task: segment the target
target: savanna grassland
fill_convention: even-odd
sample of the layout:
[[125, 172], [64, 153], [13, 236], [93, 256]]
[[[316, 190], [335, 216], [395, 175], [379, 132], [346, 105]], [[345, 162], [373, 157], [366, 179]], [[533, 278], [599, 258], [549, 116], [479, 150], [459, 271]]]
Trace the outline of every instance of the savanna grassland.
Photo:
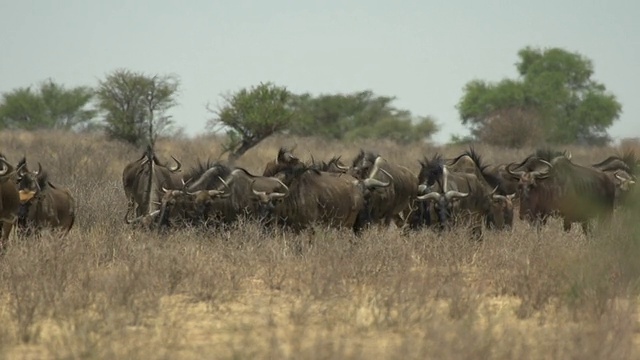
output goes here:
[[[640, 230], [635, 212], [617, 212], [611, 228], [599, 230], [592, 238], [586, 238], [577, 225], [567, 234], [556, 219], [538, 233], [518, 219], [512, 232], [487, 232], [483, 242], [470, 241], [467, 228], [440, 234], [427, 230], [402, 236], [397, 228], [370, 228], [357, 240], [350, 232], [316, 229], [315, 234], [263, 233], [256, 224], [243, 222], [231, 229], [215, 232], [193, 228], [161, 235], [127, 227], [123, 219], [127, 208], [120, 176], [126, 163], [139, 157], [142, 151], [92, 135], [47, 132], [3, 132], [0, 136], [0, 150], [15, 164], [23, 154], [33, 166], [40, 161], [55, 185], [70, 187], [78, 205], [76, 225], [64, 240], [48, 233], [37, 239], [12, 238], [9, 249], [0, 260], [0, 358], [24, 359], [200, 359], [204, 358], [267, 359], [460, 359], [481, 358], [504, 359], [627, 359], [640, 358], [638, 291], [640, 284]], [[438, 151], [451, 158], [463, 151], [464, 147], [399, 146], [389, 142], [335, 143], [315, 139], [282, 137], [269, 139], [244, 155], [237, 164], [260, 174], [265, 163], [275, 157], [279, 145], [298, 145], [294, 153], [303, 159], [327, 159], [340, 153], [348, 161], [362, 148], [376, 150], [389, 159], [418, 171], [418, 159]], [[221, 144], [213, 137], [189, 139], [160, 140], [156, 149], [162, 161], [176, 155], [188, 169], [199, 159], [218, 158]], [[532, 149], [508, 151], [477, 144], [476, 149], [489, 163], [522, 160]], [[576, 163], [589, 164], [600, 160], [620, 149], [567, 147]]]

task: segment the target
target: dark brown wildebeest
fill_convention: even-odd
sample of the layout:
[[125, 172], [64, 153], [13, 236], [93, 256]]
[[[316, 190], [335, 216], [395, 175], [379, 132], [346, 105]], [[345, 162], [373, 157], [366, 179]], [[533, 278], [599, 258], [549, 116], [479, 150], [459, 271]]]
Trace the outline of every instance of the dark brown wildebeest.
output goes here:
[[63, 236], [69, 233], [75, 222], [76, 214], [76, 206], [75, 201], [69, 189], [56, 186], [50, 182], [47, 174], [38, 162], [38, 171], [30, 171], [27, 165], [26, 158], [22, 158], [17, 166], [17, 183], [21, 201], [17, 226], [19, 233], [28, 236], [32, 234], [38, 235], [43, 227], [63, 231]]
[[531, 171], [512, 171], [509, 166], [508, 171], [519, 180], [520, 204], [520, 218], [524, 220], [544, 222], [549, 215], [556, 213], [562, 217], [564, 230], [569, 231], [573, 222], [579, 222], [582, 226], [584, 232], [589, 234], [589, 221], [594, 218], [604, 221], [610, 218], [613, 213], [615, 197], [615, 183], [604, 173], [594, 168], [581, 166], [571, 162], [567, 156], [558, 156], [549, 161], [538, 159], [543, 169]]
[[164, 164], [159, 162], [152, 148], [148, 146], [143, 155], [138, 159], [126, 165], [123, 171], [123, 186], [128, 202], [128, 209], [135, 208], [136, 216], [148, 215], [158, 209], [162, 195], [160, 190], [162, 187], [170, 189], [180, 189], [184, 184], [184, 180], [179, 173], [181, 169], [181, 164], [176, 158], [172, 156], [173, 160], [177, 163], [175, 167], [169, 167]]
[[630, 198], [630, 192], [635, 186], [640, 166], [640, 162], [633, 151], [627, 151], [621, 156], [617, 155], [611, 156], [599, 163], [591, 166], [607, 174], [616, 186], [616, 204], [627, 205]]
[[266, 164], [263, 172], [263, 176], [268, 177], [274, 176], [277, 172], [281, 165], [294, 166], [298, 165], [302, 165], [302, 162], [292, 154], [296, 147], [289, 149], [282, 146], [279, 150], [275, 160], [270, 161]]
[[[290, 189], [290, 195], [281, 202], [276, 208], [276, 222], [299, 231], [314, 223], [335, 227], [350, 227], [356, 235], [370, 222], [369, 213], [365, 208], [367, 201], [376, 189], [390, 187], [391, 181], [384, 182], [374, 178], [361, 180], [343, 172], [346, 169], [335, 166], [339, 163], [339, 157], [334, 157], [330, 162], [326, 163], [307, 165], [300, 163], [287, 163], [281, 162], [272, 169], [276, 177], [282, 180]], [[319, 167], [332, 171], [319, 171]], [[382, 169], [383, 174], [387, 171]]]
[[422, 220], [423, 224], [439, 225], [440, 230], [462, 224], [471, 226], [472, 236], [476, 239], [482, 238], [482, 227], [491, 213], [492, 200], [496, 190], [490, 190], [485, 181], [478, 178], [474, 173], [463, 173], [449, 172], [446, 165], [442, 162], [440, 157], [436, 155], [429, 163], [424, 165], [421, 171], [421, 179], [424, 179], [418, 190], [423, 194], [417, 197], [418, 201], [425, 201], [433, 204], [433, 207], [422, 210], [422, 216], [431, 216], [428, 220]]
[[0, 153], [0, 226], [2, 229], [2, 236], [0, 239], [0, 253], [3, 252], [8, 244], [9, 236], [13, 227], [17, 220], [20, 202], [19, 194], [16, 183], [16, 175], [13, 166], [9, 163], [4, 155]]
[[407, 168], [403, 166], [391, 163], [379, 155], [369, 151], [360, 150], [359, 154], [354, 158], [352, 166], [348, 173], [359, 180], [374, 179], [384, 182], [391, 180], [391, 186], [378, 188], [371, 191], [370, 197], [365, 205], [365, 209], [368, 213], [368, 217], [372, 222], [381, 223], [388, 226], [392, 219], [398, 228], [403, 228], [411, 215], [418, 190], [418, 177]]
[[[490, 204], [490, 211], [486, 218], [486, 225], [491, 228], [500, 229], [510, 229], [513, 225], [513, 200], [515, 196], [515, 192], [504, 195], [500, 194], [501, 185], [505, 184], [501, 178], [486, 170], [487, 166], [483, 164], [481, 157], [472, 147], [453, 159], [447, 167], [452, 172], [460, 172], [474, 174], [480, 183], [490, 192], [491, 196], [488, 200]], [[503, 186], [503, 190], [508, 187]]]
[[377, 180], [361, 181], [345, 174], [335, 174], [319, 171], [303, 165], [282, 169], [276, 174], [289, 189], [289, 193], [275, 208], [276, 222], [294, 230], [299, 231], [315, 224], [337, 228], [351, 228], [357, 235], [362, 229], [363, 225], [359, 220], [365, 205], [363, 190], [360, 185], [366, 188], [372, 188], [378, 186], [389, 186], [388, 182], [384, 183]]

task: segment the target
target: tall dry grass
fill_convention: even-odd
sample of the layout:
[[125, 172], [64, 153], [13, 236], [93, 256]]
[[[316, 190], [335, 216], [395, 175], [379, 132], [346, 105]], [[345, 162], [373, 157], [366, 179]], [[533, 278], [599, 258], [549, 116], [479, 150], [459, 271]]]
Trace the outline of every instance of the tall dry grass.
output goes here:
[[[640, 232], [633, 213], [617, 213], [613, 225], [587, 240], [578, 227], [564, 234], [557, 219], [538, 232], [519, 221], [512, 232], [489, 232], [483, 242], [470, 241], [465, 228], [440, 235], [427, 230], [402, 236], [397, 229], [368, 229], [360, 239], [344, 232], [317, 228], [314, 234], [265, 233], [253, 223], [241, 222], [234, 228], [213, 233], [193, 227], [163, 235], [129, 229], [123, 221], [126, 205], [121, 183], [121, 172], [126, 163], [140, 156], [139, 150], [92, 135], [6, 132], [0, 134], [0, 150], [13, 161], [26, 154], [30, 163], [41, 162], [55, 184], [69, 187], [79, 203], [76, 226], [64, 240], [45, 233], [40, 239], [13, 239], [0, 264], [0, 358], [115, 358], [122, 359], [279, 358], [342, 358], [359, 359], [382, 358], [463, 358], [526, 359], [533, 358], [638, 359], [638, 281], [640, 277]], [[417, 172], [419, 159], [436, 151], [453, 157], [465, 148], [419, 145], [403, 147], [386, 142], [345, 144], [311, 139], [271, 138], [246, 154], [238, 163], [257, 174], [281, 145], [299, 144], [295, 153], [304, 158], [326, 159], [338, 153], [349, 161], [361, 147], [373, 149]], [[174, 154], [189, 167], [198, 159], [217, 158], [221, 149], [215, 138], [203, 137], [191, 140], [161, 140], [157, 151], [163, 160]], [[480, 144], [475, 147], [490, 162], [520, 160], [533, 149], [509, 152]], [[596, 162], [617, 149], [569, 148], [578, 164]]]

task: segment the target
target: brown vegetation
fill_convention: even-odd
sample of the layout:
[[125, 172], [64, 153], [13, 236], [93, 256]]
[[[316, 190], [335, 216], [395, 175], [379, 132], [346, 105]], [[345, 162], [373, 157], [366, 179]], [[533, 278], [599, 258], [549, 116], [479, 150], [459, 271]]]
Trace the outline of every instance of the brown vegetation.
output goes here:
[[[637, 286], [640, 275], [640, 229], [620, 211], [612, 227], [587, 240], [578, 227], [566, 234], [556, 219], [538, 233], [517, 219], [513, 232], [489, 232], [482, 242], [469, 241], [464, 228], [440, 235], [428, 230], [403, 236], [394, 228], [368, 230], [357, 240], [350, 232], [316, 229], [314, 234], [266, 233], [250, 222], [215, 233], [192, 228], [162, 235], [125, 227], [126, 202], [120, 178], [125, 163], [140, 156], [140, 150], [96, 136], [46, 132], [5, 132], [0, 135], [1, 150], [13, 162], [26, 153], [32, 163], [41, 162], [55, 183], [69, 187], [77, 201], [77, 224], [64, 240], [46, 233], [39, 239], [14, 238], [0, 264], [0, 358], [140, 358], [151, 359], [252, 358], [343, 358], [360, 359], [383, 358], [477, 358], [516, 359], [539, 358], [622, 359], [639, 357]], [[296, 156], [326, 160], [337, 153], [350, 160], [361, 148], [371, 148], [417, 172], [421, 157], [440, 151], [451, 158], [465, 149], [461, 147], [434, 148], [426, 145], [400, 146], [385, 142], [345, 144], [298, 138], [271, 138], [248, 152], [237, 163], [259, 174], [281, 145], [297, 145]], [[174, 155], [188, 168], [199, 159], [216, 158], [220, 153], [220, 142], [210, 136], [190, 140], [158, 140], [157, 151], [163, 161]], [[521, 160], [533, 149], [512, 151], [475, 145], [488, 162]], [[570, 147], [575, 162], [591, 164], [613, 153], [615, 149]]]

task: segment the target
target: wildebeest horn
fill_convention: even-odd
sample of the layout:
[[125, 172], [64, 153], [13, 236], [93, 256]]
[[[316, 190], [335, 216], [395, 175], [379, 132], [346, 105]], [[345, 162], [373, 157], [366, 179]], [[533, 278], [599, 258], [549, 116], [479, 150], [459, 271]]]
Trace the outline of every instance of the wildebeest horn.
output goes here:
[[6, 175], [9, 171], [10, 170], [9, 165], [3, 158], [0, 158], [1, 167], [0, 168], [0, 176]]
[[152, 203], [158, 205], [162, 205], [162, 203], [157, 201], [152, 201]]
[[553, 167], [554, 166], [550, 163], [542, 159], [539, 159], [540, 162], [548, 167], [548, 169], [541, 171], [533, 171], [532, 174], [536, 179], [543, 179], [548, 177], [550, 171]]
[[191, 182], [193, 178], [189, 178], [186, 182], [183, 177], [181, 180], [183, 187], [185, 187]]
[[393, 176], [387, 171], [385, 169], [381, 168], [380, 167], [380, 171], [381, 171], [392, 181], [394, 180]]
[[499, 185], [497, 185], [491, 192], [490, 194], [493, 195], [495, 194], [499, 187]]
[[418, 187], [418, 194], [422, 194], [423, 193], [427, 190], [428, 190], [428, 186], [424, 184], [420, 184]]
[[40, 162], [38, 162], [38, 170], [35, 172], [34, 173], [36, 176], [40, 174], [42, 171], [42, 167]]
[[379, 180], [372, 178], [368, 178], [363, 181], [363, 183], [367, 188], [380, 187], [387, 187], [392, 183], [390, 182], [383, 182]]
[[175, 173], [180, 171], [182, 166], [181, 162], [172, 155], [171, 154], [171, 158], [175, 161], [176, 165], [175, 167], [169, 168], [170, 171]]
[[619, 170], [615, 172], [614, 175], [617, 179], [621, 181], [621, 182], [632, 181], [632, 180], [625, 178], [619, 175], [620, 171], [621, 170]]
[[163, 193], [167, 193], [171, 191], [170, 190], [165, 188], [164, 185], [161, 189]]
[[341, 166], [338, 162], [337, 160], [334, 164], [339, 170], [345, 171], [345, 172], [349, 170], [349, 167], [345, 166]]
[[512, 165], [516, 165], [514, 163], [510, 163], [512, 164], [507, 165], [506, 170], [509, 174], [515, 178], [521, 178], [523, 174], [524, 176], [525, 171], [519, 171], [515, 172], [511, 170]]
[[440, 199], [442, 195], [440, 193], [436, 192], [430, 192], [430, 193], [423, 195], [417, 197], [417, 199], [421, 201], [438, 200]]
[[446, 199], [449, 200], [457, 198], [463, 198], [469, 196], [469, 193], [463, 193], [458, 191], [450, 190], [451, 191], [447, 191], [444, 196], [445, 196]]
[[218, 178], [227, 189], [230, 189], [229, 186], [228, 182], [223, 179], [222, 177], [218, 176]]
[[231, 194], [231, 193], [219, 190], [208, 190], [207, 192], [209, 196], [223, 198], [229, 197]]
[[572, 156], [572, 154], [570, 151], [565, 155], [568, 160], [571, 160]]
[[284, 193], [274, 192], [268, 195], [269, 200], [270, 199], [276, 199], [283, 198], [287, 196], [287, 193]]

